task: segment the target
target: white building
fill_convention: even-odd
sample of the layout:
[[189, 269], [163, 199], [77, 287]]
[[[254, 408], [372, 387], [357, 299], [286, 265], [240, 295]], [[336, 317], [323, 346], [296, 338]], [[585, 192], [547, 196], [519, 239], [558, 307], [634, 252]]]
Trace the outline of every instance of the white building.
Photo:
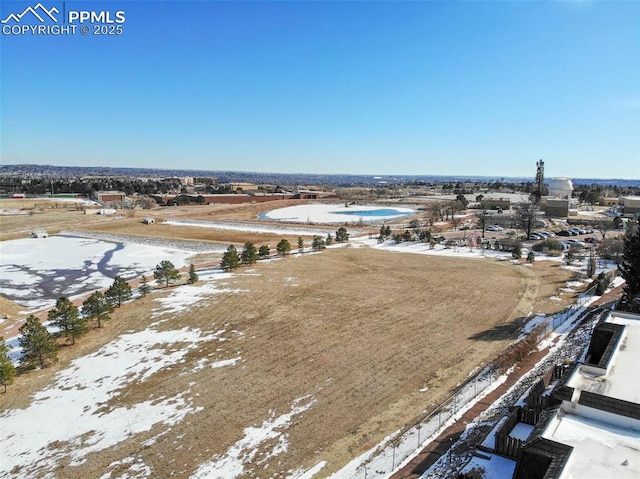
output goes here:
[[513, 479], [528, 478], [552, 479], [595, 478], [637, 479], [640, 475], [640, 382], [638, 378], [638, 363], [640, 359], [640, 315], [613, 311], [594, 330], [584, 361], [562, 380], [554, 390], [553, 395], [561, 401], [559, 408], [552, 411], [536, 425], [536, 431], [525, 445]]

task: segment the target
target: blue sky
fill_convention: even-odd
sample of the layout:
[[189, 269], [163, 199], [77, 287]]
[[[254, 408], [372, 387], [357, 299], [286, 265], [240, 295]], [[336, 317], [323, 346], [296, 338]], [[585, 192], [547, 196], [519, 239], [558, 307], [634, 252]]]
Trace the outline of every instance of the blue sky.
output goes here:
[[[435, 175], [535, 176], [535, 161], [544, 158], [546, 176], [640, 179], [640, 2], [597, 2], [578, 0], [561, 2], [481, 1], [346, 2], [272, 1], [259, 2], [159, 1], [62, 2], [41, 0], [45, 8], [125, 11], [122, 36], [1, 35], [0, 39], [1, 163], [144, 167], [277, 172]], [[38, 2], [1, 2], [2, 19]]]

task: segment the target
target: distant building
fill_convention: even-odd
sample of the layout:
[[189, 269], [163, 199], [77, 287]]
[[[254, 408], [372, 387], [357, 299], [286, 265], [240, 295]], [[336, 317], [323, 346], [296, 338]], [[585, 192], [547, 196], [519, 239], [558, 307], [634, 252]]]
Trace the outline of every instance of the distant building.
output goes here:
[[100, 203], [124, 203], [127, 195], [123, 192], [117, 191], [98, 191], [93, 193], [93, 199]]
[[196, 184], [209, 185], [209, 186], [218, 185], [218, 178], [214, 177], [194, 177], [194, 183]]
[[543, 197], [541, 202], [543, 210], [547, 216], [552, 217], [559, 217], [566, 218], [569, 214], [570, 201], [569, 199], [553, 197]]
[[257, 190], [250, 193], [252, 194], [237, 193], [239, 194], [213, 194], [187, 195], [193, 203], [197, 203], [197, 198], [201, 197], [202, 204], [231, 204], [254, 203], [259, 203], [280, 200], [295, 199], [295, 195], [291, 194], [275, 193], [265, 193]]
[[640, 213], [640, 196], [624, 196], [619, 198], [619, 202], [618, 203], [620, 207], [619, 210], [623, 215], [635, 215]]
[[548, 195], [552, 197], [561, 198], [570, 198], [573, 190], [572, 180], [568, 178], [550, 178], [546, 180], [548, 187]]
[[241, 194], [245, 192], [245, 190], [256, 190], [259, 188], [253, 183], [233, 183], [229, 185], [229, 188], [237, 193]]
[[481, 201], [481, 205], [483, 209], [492, 210], [509, 210], [511, 207], [511, 198], [484, 197]]
[[618, 197], [614, 197], [602, 196], [599, 200], [599, 205], [607, 207], [616, 206], [618, 205]]

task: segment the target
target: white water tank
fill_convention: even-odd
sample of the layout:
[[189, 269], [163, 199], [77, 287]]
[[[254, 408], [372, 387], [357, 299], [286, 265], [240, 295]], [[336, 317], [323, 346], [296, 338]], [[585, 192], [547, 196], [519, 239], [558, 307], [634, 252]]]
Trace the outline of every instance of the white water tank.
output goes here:
[[546, 182], [548, 186], [549, 196], [559, 198], [566, 198], [570, 197], [573, 187], [572, 182], [570, 178], [549, 178]]

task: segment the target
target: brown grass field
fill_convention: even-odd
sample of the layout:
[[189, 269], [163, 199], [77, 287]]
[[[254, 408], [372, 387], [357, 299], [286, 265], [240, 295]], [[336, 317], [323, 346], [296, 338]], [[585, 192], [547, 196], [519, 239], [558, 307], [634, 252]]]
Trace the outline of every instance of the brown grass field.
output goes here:
[[[259, 426], [266, 420], [289, 412], [296, 399], [309, 396], [316, 400], [307, 411], [295, 416], [286, 432], [289, 445], [285, 453], [266, 459], [266, 449], [258, 451], [252, 464], [246, 466], [244, 477], [286, 477], [288, 471], [326, 461], [327, 465], [317, 477], [325, 477], [438, 403], [475, 368], [490, 361], [513, 340], [525, 316], [532, 312], [554, 313], [573, 299], [566, 294], [561, 301], [548, 301], [573, 274], [553, 263], [540, 261], [529, 267], [492, 260], [473, 260], [395, 253], [350, 246], [253, 265], [225, 281], [228, 287], [247, 292], [213, 295], [185, 312], [173, 314], [155, 328], [168, 330], [190, 326], [210, 333], [224, 328], [226, 341], [205, 342], [187, 355], [187, 361], [161, 371], [141, 383], [129, 384], [108, 406], [128, 405], [159, 396], [174, 396], [186, 390], [200, 410], [168, 430], [152, 447], [141, 443], [165, 431], [165, 426], [131, 436], [113, 448], [89, 455], [80, 467], [62, 463], [54, 474], [60, 478], [99, 478], [111, 463], [129, 457], [141, 458], [153, 471], [152, 477], [190, 477], [200, 464], [226, 451], [243, 436], [244, 427]], [[151, 310], [158, 305], [154, 299], [175, 289], [171, 288], [124, 305], [102, 329], [92, 331], [73, 346], [61, 348], [58, 363], [44, 370], [27, 373], [17, 378], [6, 394], [0, 394], [0, 411], [28, 406], [32, 394], [53, 382], [55, 372], [65, 368], [72, 359], [95, 351], [125, 331], [142, 330], [152, 323]], [[241, 356], [235, 367], [193, 369], [201, 357], [214, 361]], [[103, 231], [126, 220], [109, 220], [91, 225]], [[193, 233], [182, 229], [182, 238]]]

